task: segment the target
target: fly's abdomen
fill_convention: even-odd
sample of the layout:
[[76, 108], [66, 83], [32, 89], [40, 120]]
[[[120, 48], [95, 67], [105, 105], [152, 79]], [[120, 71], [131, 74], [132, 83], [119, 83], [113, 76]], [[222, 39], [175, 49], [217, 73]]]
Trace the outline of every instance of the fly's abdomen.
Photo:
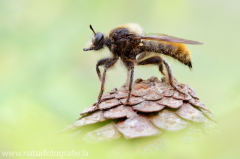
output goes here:
[[170, 56], [176, 59], [182, 63], [192, 68], [191, 59], [191, 53], [189, 49], [187, 48], [185, 44], [177, 43], [168, 42], [152, 41], [148, 40], [144, 40], [143, 43], [146, 49], [146, 51], [159, 53]]

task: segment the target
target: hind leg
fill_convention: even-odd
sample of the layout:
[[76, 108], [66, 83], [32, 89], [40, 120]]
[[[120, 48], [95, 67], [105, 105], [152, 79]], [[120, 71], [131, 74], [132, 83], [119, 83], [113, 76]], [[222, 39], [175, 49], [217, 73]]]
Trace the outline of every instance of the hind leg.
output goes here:
[[186, 94], [177, 89], [175, 85], [173, 83], [173, 77], [174, 79], [173, 74], [170, 66], [164, 59], [163, 62], [167, 70], [169, 79], [169, 82], [172, 87], [181, 94], [185, 96]]
[[151, 57], [141, 61], [137, 61], [137, 64], [140, 65], [149, 65], [147, 64], [158, 65], [159, 67], [159, 71], [164, 75], [165, 75], [163, 71], [163, 59], [161, 57], [157, 56], [152, 56], [154, 57]]
[[146, 65], [150, 64], [157, 65], [159, 66], [159, 70], [164, 76], [163, 68], [163, 64], [164, 64], [168, 73], [169, 81], [170, 85], [177, 91], [182, 94], [184, 95], [186, 94], [177, 89], [175, 85], [173, 83], [173, 74], [169, 64], [162, 58], [158, 56], [154, 56], [152, 57], [151, 57], [147, 59], [141, 61], [137, 61], [137, 64], [140, 65]]

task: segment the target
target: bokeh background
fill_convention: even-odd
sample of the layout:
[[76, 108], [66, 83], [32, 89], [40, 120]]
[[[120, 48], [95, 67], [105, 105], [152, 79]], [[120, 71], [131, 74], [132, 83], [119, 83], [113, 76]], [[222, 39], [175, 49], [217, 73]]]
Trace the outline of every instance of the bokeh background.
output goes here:
[[[195, 89], [201, 100], [215, 113], [221, 133], [214, 139], [208, 139], [198, 145], [191, 145], [188, 150], [180, 148], [173, 149], [169, 158], [212, 158], [216, 159], [231, 158], [240, 158], [240, 139], [239, 135], [240, 107], [240, 66], [239, 62], [240, 54], [239, 40], [240, 34], [240, 0], [194, 0], [167, 0], [130, 0], [124, 0], [118, 1], [106, 0], [0, 0], [0, 147], [1, 151], [24, 151], [54, 149], [54, 144], [49, 147], [48, 143], [57, 131], [74, 122], [84, 108], [90, 106], [96, 99], [99, 91], [100, 83], [95, 72], [95, 65], [98, 60], [109, 55], [107, 50], [99, 52], [86, 52], [82, 51], [92, 32], [89, 28], [90, 23], [96, 31], [107, 33], [118, 25], [130, 22], [140, 23], [146, 33], [162, 33], [192, 40], [196, 40], [204, 43], [204, 45], [188, 45], [192, 52], [193, 71], [174, 60], [167, 58], [173, 69], [175, 77], [182, 83], [186, 83]], [[106, 87], [106, 92], [113, 87], [119, 87], [125, 82], [127, 71], [119, 62], [116, 67], [108, 72]], [[154, 76], [162, 78], [156, 67], [139, 67], [136, 70], [135, 78], [141, 77], [145, 79]], [[104, 146], [96, 150], [91, 147], [84, 147], [89, 153], [89, 157], [99, 154], [104, 153]], [[62, 150], [68, 150], [69, 146], [79, 150], [77, 144], [73, 146], [69, 145], [62, 146]]]

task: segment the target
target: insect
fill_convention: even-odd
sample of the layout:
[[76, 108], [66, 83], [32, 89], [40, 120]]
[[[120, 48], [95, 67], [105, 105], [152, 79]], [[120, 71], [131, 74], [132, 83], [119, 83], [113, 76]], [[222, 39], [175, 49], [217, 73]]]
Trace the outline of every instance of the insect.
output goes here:
[[[96, 67], [96, 71], [100, 81], [101, 81], [101, 87], [100, 91], [96, 105], [97, 109], [101, 101], [102, 96], [104, 91], [105, 78], [107, 70], [114, 66], [119, 59], [121, 60], [126, 67], [128, 71], [128, 77], [127, 81], [128, 85], [128, 94], [127, 99], [125, 105], [129, 104], [129, 100], [131, 95], [134, 72], [135, 65], [148, 65], [150, 64], [159, 66], [159, 70], [164, 76], [163, 67], [164, 65], [167, 71], [170, 85], [176, 90], [180, 93], [184, 95], [184, 93], [177, 89], [177, 88], [173, 83], [173, 75], [171, 69], [169, 65], [161, 56], [161, 54], [167, 55], [172, 57], [182, 63], [186, 65], [191, 69], [192, 68], [191, 57], [191, 53], [185, 44], [202, 44], [202, 43], [195, 41], [178, 38], [162, 34], [156, 34], [151, 36], [147, 36], [143, 33], [143, 29], [138, 24], [132, 23], [127, 24], [119, 26], [110, 31], [108, 35], [98, 32], [96, 33], [90, 24], [90, 28], [93, 32], [94, 36], [92, 39], [88, 48], [84, 48], [83, 51], [95, 50], [99, 50], [107, 47], [112, 55], [111, 57], [102, 59], [97, 62]], [[104, 70], [102, 76], [98, 67], [104, 65]]]

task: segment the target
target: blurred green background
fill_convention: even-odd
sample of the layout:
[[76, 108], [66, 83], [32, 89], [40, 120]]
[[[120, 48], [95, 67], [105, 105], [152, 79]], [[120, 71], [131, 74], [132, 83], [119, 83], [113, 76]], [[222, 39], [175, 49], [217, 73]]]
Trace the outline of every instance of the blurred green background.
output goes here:
[[[46, 143], [57, 131], [74, 122], [84, 108], [89, 106], [96, 100], [100, 86], [95, 69], [96, 62], [103, 57], [109, 55], [107, 49], [101, 52], [86, 52], [82, 51], [92, 32], [89, 28], [90, 23], [96, 31], [107, 32], [118, 25], [130, 22], [136, 22], [140, 24], [146, 33], [162, 33], [191, 40], [202, 41], [205, 45], [188, 45], [192, 53], [193, 70], [191, 71], [185, 66], [174, 60], [167, 58], [173, 69], [175, 77], [182, 83], [186, 83], [195, 89], [202, 102], [215, 113], [221, 133], [215, 140], [207, 140], [199, 146], [191, 146], [190, 153], [180, 150], [171, 150], [183, 158], [212, 158], [216, 159], [229, 158], [240, 158], [240, 139], [239, 135], [240, 105], [240, 73], [239, 68], [240, 49], [239, 45], [240, 29], [240, 0], [225, 0], [194, 0], [164, 0], [134, 0], [130, 1], [126, 0], [117, 1], [105, 0], [11, 0], [0, 0], [0, 125], [0, 150], [5, 151], [28, 151], [36, 149], [42, 150], [46, 149]], [[115, 69], [109, 70], [106, 85], [106, 92], [113, 87], [119, 87], [125, 82], [127, 71], [119, 62]], [[135, 79], [139, 77], [146, 79], [153, 75], [162, 78], [156, 67], [140, 67], [136, 68]], [[96, 152], [90, 147], [85, 147], [89, 151]]]

